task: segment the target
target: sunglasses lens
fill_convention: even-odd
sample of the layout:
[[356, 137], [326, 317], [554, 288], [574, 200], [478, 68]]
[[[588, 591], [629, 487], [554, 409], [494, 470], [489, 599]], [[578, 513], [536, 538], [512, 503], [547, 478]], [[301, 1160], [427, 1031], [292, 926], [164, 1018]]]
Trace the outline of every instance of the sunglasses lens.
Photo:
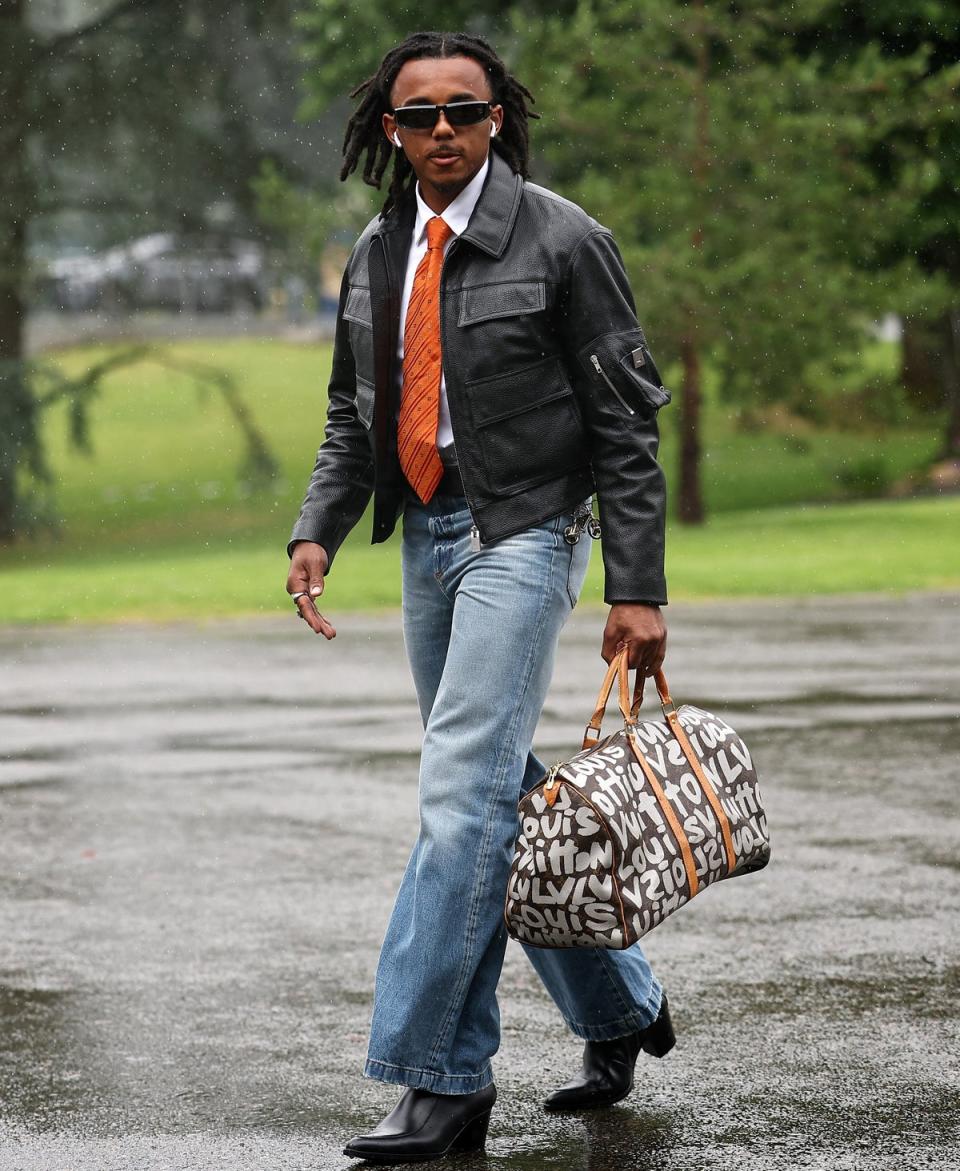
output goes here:
[[446, 106], [428, 105], [399, 107], [394, 110], [394, 117], [399, 128], [406, 130], [432, 130], [439, 118], [441, 108], [451, 126], [465, 126], [479, 123], [489, 115], [490, 103], [486, 101], [470, 101], [450, 104]]
[[451, 125], [458, 126], [464, 126], [478, 123], [489, 115], [490, 103], [483, 101], [472, 102], [453, 103], [446, 108], [446, 116]]
[[394, 116], [399, 127], [406, 130], [423, 130], [432, 129], [438, 118], [438, 106], [422, 106], [416, 107], [398, 107], [394, 112]]

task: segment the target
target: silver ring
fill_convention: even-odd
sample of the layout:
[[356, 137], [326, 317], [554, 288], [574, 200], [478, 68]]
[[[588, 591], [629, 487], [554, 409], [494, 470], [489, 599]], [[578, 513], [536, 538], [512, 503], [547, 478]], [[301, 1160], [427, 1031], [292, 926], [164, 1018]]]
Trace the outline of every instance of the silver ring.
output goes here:
[[301, 591], [291, 595], [292, 600], [295, 605], [300, 598], [308, 595], [308, 591]]

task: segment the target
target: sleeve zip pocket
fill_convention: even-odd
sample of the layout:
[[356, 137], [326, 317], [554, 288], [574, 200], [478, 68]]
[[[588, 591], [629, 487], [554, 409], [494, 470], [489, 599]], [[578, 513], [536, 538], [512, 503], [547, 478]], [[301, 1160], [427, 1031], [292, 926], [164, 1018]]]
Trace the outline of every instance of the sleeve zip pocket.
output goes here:
[[616, 397], [625, 410], [632, 416], [636, 413], [635, 411], [628, 403], [612, 381], [603, 369], [598, 358], [597, 354], [591, 354], [590, 360], [596, 371]]

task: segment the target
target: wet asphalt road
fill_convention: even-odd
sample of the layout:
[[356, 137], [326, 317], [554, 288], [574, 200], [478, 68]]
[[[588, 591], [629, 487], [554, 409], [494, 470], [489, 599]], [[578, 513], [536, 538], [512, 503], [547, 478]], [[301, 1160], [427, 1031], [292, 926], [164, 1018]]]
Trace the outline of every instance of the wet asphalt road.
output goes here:
[[[396, 617], [339, 617], [340, 637], [328, 647], [291, 620], [192, 626], [0, 630], [0, 1170], [32, 1171], [339, 1169], [357, 1165], [338, 1154], [345, 1138], [372, 1125], [394, 1102], [398, 1090], [360, 1079], [377, 949], [416, 823], [417, 716]], [[680, 1043], [662, 1063], [641, 1056], [637, 1089], [623, 1106], [590, 1116], [545, 1116], [538, 1100], [577, 1064], [579, 1044], [567, 1036], [518, 947], [511, 945], [501, 987], [504, 1043], [495, 1063], [500, 1094], [486, 1154], [433, 1165], [471, 1171], [646, 1171], [960, 1168], [960, 595], [672, 607], [668, 674], [676, 698], [715, 708], [743, 733], [758, 762], [775, 850], [768, 870], [709, 890], [647, 940], [647, 950], [669, 992]], [[568, 627], [537, 745], [549, 760], [572, 750], [598, 686], [600, 611], [580, 611]]]

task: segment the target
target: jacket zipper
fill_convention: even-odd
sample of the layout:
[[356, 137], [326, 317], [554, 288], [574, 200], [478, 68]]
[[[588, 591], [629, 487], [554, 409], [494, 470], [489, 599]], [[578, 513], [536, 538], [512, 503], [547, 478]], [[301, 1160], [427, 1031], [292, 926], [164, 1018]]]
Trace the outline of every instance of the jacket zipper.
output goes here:
[[603, 369], [596, 354], [591, 354], [590, 359], [596, 371], [601, 377], [627, 412], [632, 416], [636, 413], [634, 410], [627, 402]]

